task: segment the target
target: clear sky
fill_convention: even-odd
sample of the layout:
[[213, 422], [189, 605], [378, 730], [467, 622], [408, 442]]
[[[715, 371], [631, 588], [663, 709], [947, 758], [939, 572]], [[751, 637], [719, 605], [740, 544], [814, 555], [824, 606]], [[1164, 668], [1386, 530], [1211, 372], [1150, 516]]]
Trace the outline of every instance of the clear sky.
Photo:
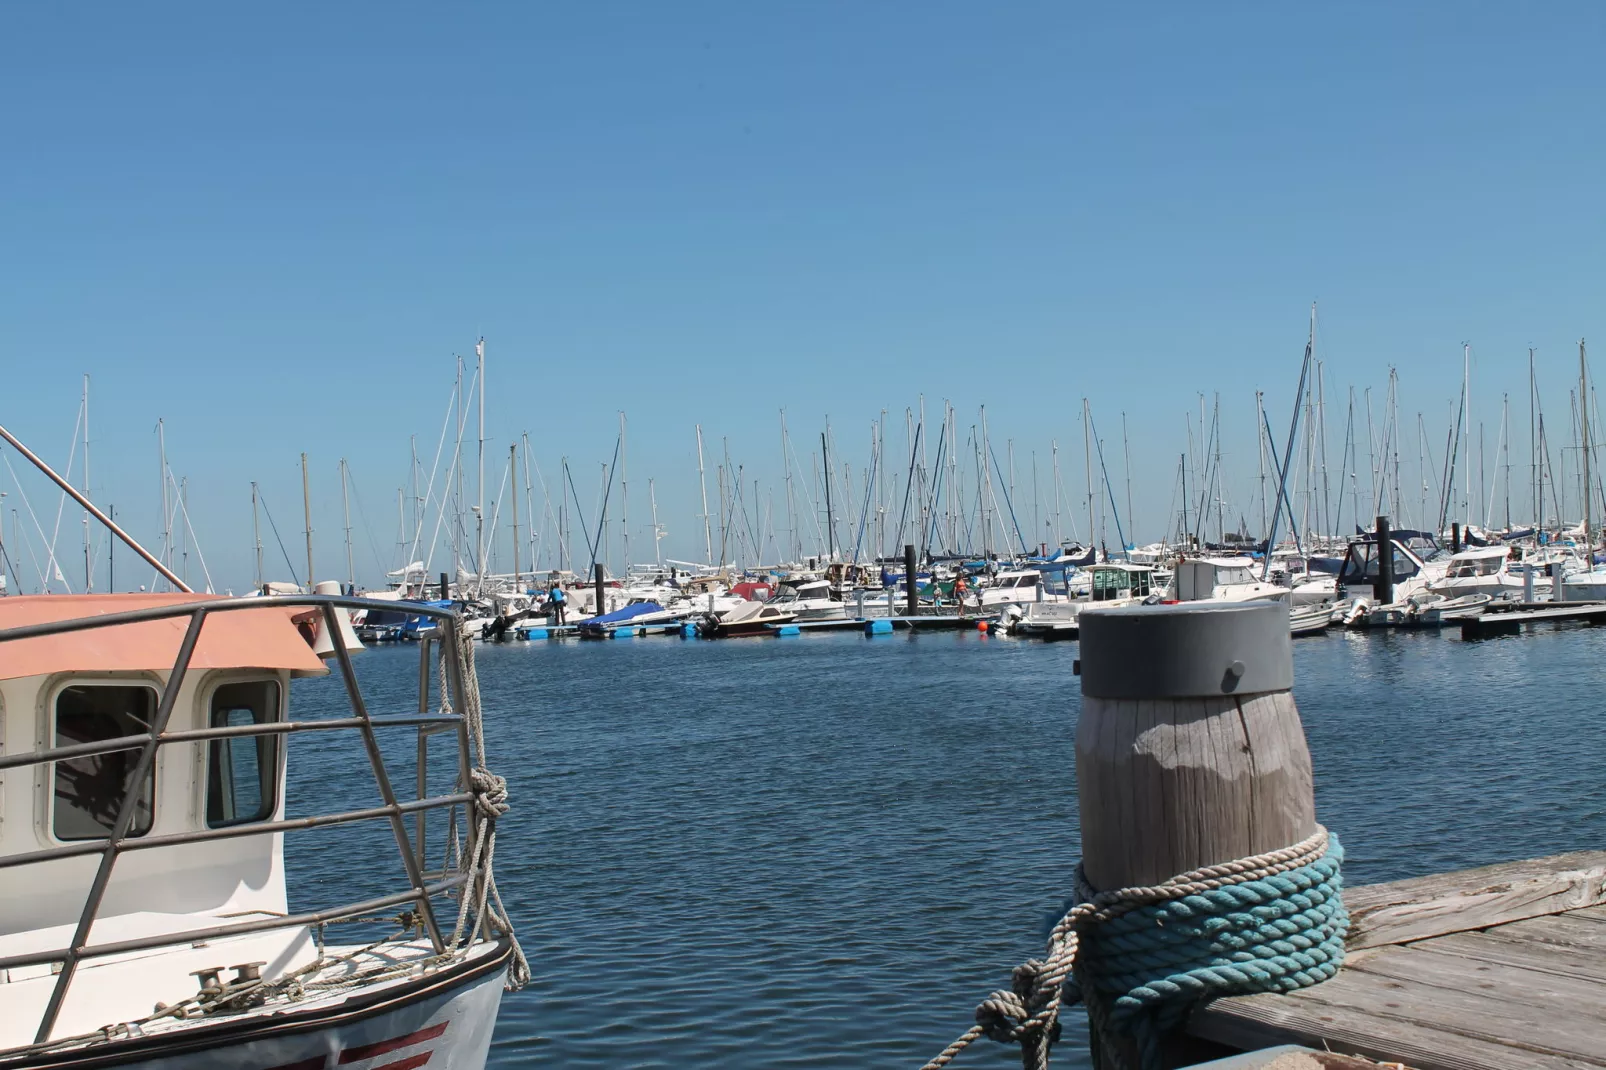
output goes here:
[[[1281, 449], [1312, 301], [1319, 301], [1332, 468], [1343, 449], [1348, 387], [1372, 388], [1377, 421], [1390, 365], [1399, 368], [1402, 461], [1414, 470], [1417, 411], [1439, 456], [1461, 382], [1461, 342], [1473, 344], [1472, 406], [1493, 457], [1503, 391], [1513, 395], [1513, 466], [1527, 466], [1527, 347], [1536, 345], [1553, 447], [1564, 445], [1579, 337], [1606, 340], [1602, 256], [1606, 227], [1606, 6], [1591, 2], [1538, 4], [965, 4], [280, 4], [10, 5], [0, 17], [0, 421], [56, 463], [66, 462], [83, 373], [92, 375], [92, 492], [150, 542], [161, 527], [155, 421], [164, 417], [171, 469], [186, 479], [195, 534], [219, 589], [251, 582], [250, 481], [257, 480], [301, 572], [300, 453], [309, 454], [319, 574], [344, 574], [337, 461], [346, 456], [357, 490], [358, 579], [373, 583], [397, 555], [396, 491], [409, 474], [411, 434], [431, 459], [454, 376], [453, 356], [487, 338], [489, 480], [499, 478], [509, 442], [525, 431], [549, 482], [567, 455], [588, 518], [626, 410], [634, 557], [648, 552], [646, 479], [654, 478], [666, 553], [701, 557], [694, 425], [770, 494], [781, 476], [778, 412], [784, 405], [801, 454], [829, 418], [844, 459], [864, 468], [872, 422], [888, 409], [889, 448], [903, 449], [905, 408], [955, 401], [964, 435], [985, 403], [995, 452], [1014, 439], [1020, 512], [1033, 450], [1045, 502], [1050, 441], [1058, 440], [1069, 493], [1082, 499], [1081, 398], [1088, 397], [1116, 480], [1122, 411], [1131, 437], [1137, 542], [1162, 535], [1198, 394], [1221, 392], [1227, 508], [1255, 519], [1254, 391], [1264, 389]], [[12, 528], [20, 490], [0, 466], [7, 545], [30, 589], [36, 575]], [[57, 544], [76, 590], [83, 579], [76, 515]], [[29, 476], [22, 485], [48, 533], [58, 498]]]

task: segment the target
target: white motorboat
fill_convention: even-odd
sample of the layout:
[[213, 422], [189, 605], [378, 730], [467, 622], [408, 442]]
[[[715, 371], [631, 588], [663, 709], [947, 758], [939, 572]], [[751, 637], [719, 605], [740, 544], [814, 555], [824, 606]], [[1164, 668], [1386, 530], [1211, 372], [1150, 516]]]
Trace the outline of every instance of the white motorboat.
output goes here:
[[800, 622], [828, 620], [842, 620], [848, 617], [847, 607], [842, 601], [833, 597], [831, 583], [823, 578], [796, 581], [783, 579], [775, 596], [769, 600], [771, 604], [783, 610], [795, 612], [795, 619]]
[[[1514, 599], [1522, 597], [1525, 589], [1524, 566], [1517, 554], [1521, 552], [1500, 546], [1469, 548], [1451, 555], [1444, 573], [1427, 584], [1427, 589], [1448, 599], [1477, 594]], [[1536, 598], [1549, 595], [1552, 580], [1536, 567], [1533, 583]]]
[[1089, 568], [1091, 589], [1090, 597], [1084, 600], [1032, 603], [1025, 604], [1023, 615], [1010, 624], [1011, 633], [1049, 639], [1076, 638], [1079, 632], [1078, 618], [1082, 610], [1091, 606], [1112, 607], [1141, 603], [1154, 595], [1154, 569], [1147, 565], [1108, 562]]
[[1176, 565], [1168, 597], [1177, 601], [1237, 602], [1263, 600], [1288, 601], [1291, 592], [1289, 588], [1257, 579], [1254, 570], [1256, 563], [1252, 559], [1237, 557], [1197, 557], [1180, 560]]
[[1000, 572], [985, 586], [978, 588], [972, 601], [975, 606], [984, 611], [998, 611], [1009, 605], [1025, 606], [1041, 602], [1046, 603], [1067, 601], [1065, 596], [1048, 592], [1043, 586], [1043, 575], [1036, 569], [1021, 569]]
[[1333, 606], [1329, 603], [1303, 605], [1290, 604], [1290, 631], [1293, 637], [1323, 633], [1331, 625], [1333, 618]]

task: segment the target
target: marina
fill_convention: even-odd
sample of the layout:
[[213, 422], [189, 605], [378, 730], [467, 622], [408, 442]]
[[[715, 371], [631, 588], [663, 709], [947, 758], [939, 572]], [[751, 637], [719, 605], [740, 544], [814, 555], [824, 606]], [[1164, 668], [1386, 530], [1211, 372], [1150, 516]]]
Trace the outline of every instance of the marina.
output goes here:
[[1603, 8], [1593, 5], [1076, 5], [466, 5], [396, 9], [360, 0], [316, 9], [19, 5], [8, 16], [0, 359], [0, 1070], [1002, 1070], [1606, 1070], [1606, 560], [1606, 425], [1593, 375], [1603, 323]]

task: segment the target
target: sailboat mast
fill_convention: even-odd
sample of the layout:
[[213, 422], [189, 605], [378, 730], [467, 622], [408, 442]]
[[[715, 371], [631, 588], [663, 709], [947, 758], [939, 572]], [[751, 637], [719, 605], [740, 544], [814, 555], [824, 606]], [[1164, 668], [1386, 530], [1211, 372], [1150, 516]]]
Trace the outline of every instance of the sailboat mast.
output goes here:
[[709, 519], [704, 459], [703, 440], [700, 423], [696, 427], [696, 433], [698, 452], [699, 479], [701, 492], [702, 510], [701, 518], [705, 529], [705, 560], [706, 564], [712, 564], [712, 552], [710, 518]]
[[1585, 340], [1581, 338], [1579, 344], [1579, 367], [1580, 385], [1579, 390], [1583, 453], [1582, 467], [1583, 483], [1583, 530], [1586, 555], [1586, 565], [1592, 567], [1593, 544], [1591, 530], [1591, 503], [1592, 495], [1590, 475], [1591, 465], [1591, 444], [1588, 408], [1588, 394]]
[[259, 524], [258, 509], [258, 485], [256, 481], [251, 481], [251, 490], [253, 530], [255, 573], [255, 587], [259, 592], [264, 585], [263, 574], [263, 555]]
[[[781, 442], [783, 466], [785, 474], [785, 500], [788, 532], [790, 536], [786, 552], [789, 556], [801, 556], [800, 541], [795, 520], [795, 500], [793, 482], [793, 474], [790, 456], [788, 432], [783, 407], [780, 411]], [[655, 551], [658, 544], [656, 512], [654, 506]], [[661, 551], [657, 557], [661, 564]]]
[[619, 411], [620, 427], [619, 435], [620, 447], [621, 509], [621, 527], [624, 573], [628, 575], [630, 567], [630, 555], [628, 517], [628, 475], [626, 442], [627, 420], [625, 412]]
[[348, 590], [355, 591], [355, 586], [349, 506], [348, 477], [348, 466], [345, 458], [340, 458], [340, 468], [343, 508], [343, 516], [348, 578]]
[[822, 431], [821, 435], [822, 455], [822, 464], [825, 475], [825, 498], [827, 517], [827, 562], [834, 561], [835, 557], [834, 542], [834, 515], [832, 506], [831, 487], [832, 480], [827, 438], [827, 432]]
[[662, 534], [657, 517], [654, 480], [649, 477], [649, 496], [655, 552], [655, 559], [660, 570], [663, 565], [660, 542]]
[[476, 344], [476, 356], [477, 360], [476, 377], [478, 381], [479, 393], [477, 408], [478, 412], [478, 453], [477, 457], [478, 471], [477, 477], [476, 536], [475, 560], [478, 579], [477, 588], [483, 588], [486, 565], [486, 550], [484, 541], [485, 495], [484, 453], [485, 449], [485, 393], [484, 340], [483, 335]]
[[1257, 448], [1261, 507], [1261, 521], [1260, 530], [1264, 539], [1269, 528], [1267, 513], [1265, 459], [1265, 438], [1260, 428], [1264, 420], [1263, 411], [1263, 392], [1257, 390], [1255, 395], [1257, 410], [1256, 421], [1258, 450]]
[[1096, 536], [1096, 526], [1094, 514], [1094, 500], [1091, 476], [1091, 457], [1092, 451], [1090, 431], [1090, 415], [1088, 399], [1084, 396], [1082, 400], [1084, 431], [1084, 451], [1086, 494], [1088, 514], [1088, 537], [1091, 545]]
[[[92, 497], [90, 481], [90, 439], [89, 374], [83, 376], [83, 491], [86, 497]], [[85, 593], [93, 593], [93, 566], [90, 529], [90, 513], [86, 510], [82, 517], [83, 542], [85, 571]]]
[[512, 551], [514, 570], [514, 590], [522, 589], [520, 551], [518, 489], [518, 444], [511, 444], [509, 464], [510, 470], [510, 487], [512, 511]]
[[303, 480], [304, 504], [304, 513], [308, 578], [307, 583], [308, 592], [313, 590], [315, 583], [313, 563], [312, 532], [310, 517], [310, 494], [307, 461], [307, 456], [304, 451], [301, 455], [301, 464]]
[[163, 418], [158, 418], [159, 474], [161, 493], [163, 533], [163, 546], [161, 554], [166, 569], [171, 575], [172, 561], [171, 514], [167, 475], [167, 465], [165, 453], [165, 426]]
[[1130, 448], [1127, 424], [1127, 414], [1123, 410], [1122, 415], [1123, 447], [1124, 453], [1124, 477], [1126, 485], [1126, 496], [1128, 508], [1128, 515], [1127, 520], [1132, 541], [1135, 545], [1137, 538], [1136, 534], [1137, 524], [1133, 510], [1132, 487], [1130, 461]]
[[1529, 346], [1530, 396], [1530, 438], [1531, 504], [1534, 515], [1534, 524], [1536, 528], [1543, 528], [1538, 458], [1538, 443], [1536, 403], [1536, 384], [1534, 368], [1534, 348]]

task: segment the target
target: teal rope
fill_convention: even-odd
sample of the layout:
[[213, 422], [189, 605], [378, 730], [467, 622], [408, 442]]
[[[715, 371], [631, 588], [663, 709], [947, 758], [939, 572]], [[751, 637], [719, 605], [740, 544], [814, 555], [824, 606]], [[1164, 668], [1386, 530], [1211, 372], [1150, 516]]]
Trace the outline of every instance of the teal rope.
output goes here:
[[[1231, 995], [1293, 991], [1333, 977], [1342, 965], [1349, 922], [1342, 898], [1342, 849], [1336, 836], [1330, 835], [1326, 852], [1310, 864], [1272, 876], [1232, 884], [1180, 898], [1145, 904], [1085, 928], [1077, 957], [1072, 1000], [1078, 987], [1097, 1033], [1135, 1040], [1143, 1070], [1160, 1067], [1160, 1038], [1180, 1026], [1188, 1011], [1201, 1000]], [[1112, 1063], [1111, 1052], [1100, 1063]]]

